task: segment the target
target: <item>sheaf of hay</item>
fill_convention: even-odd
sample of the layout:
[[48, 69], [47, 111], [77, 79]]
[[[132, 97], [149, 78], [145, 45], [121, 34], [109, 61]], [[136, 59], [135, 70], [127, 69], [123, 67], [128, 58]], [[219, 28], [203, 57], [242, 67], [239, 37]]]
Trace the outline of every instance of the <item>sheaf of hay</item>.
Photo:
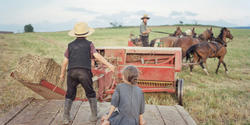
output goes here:
[[[14, 73], [14, 78], [20, 82], [22, 83], [26, 83], [39, 85], [41, 81], [41, 80], [45, 80], [65, 90], [66, 92], [66, 79], [63, 84], [62, 82], [61, 84], [60, 79], [61, 66], [57, 63], [51, 58], [46, 58], [38, 56], [30, 55], [26, 55], [28, 56], [21, 57], [13, 73]], [[77, 97], [84, 98], [86, 98], [84, 89], [79, 84], [77, 88]], [[65, 77], [67, 76], [66, 74]]]

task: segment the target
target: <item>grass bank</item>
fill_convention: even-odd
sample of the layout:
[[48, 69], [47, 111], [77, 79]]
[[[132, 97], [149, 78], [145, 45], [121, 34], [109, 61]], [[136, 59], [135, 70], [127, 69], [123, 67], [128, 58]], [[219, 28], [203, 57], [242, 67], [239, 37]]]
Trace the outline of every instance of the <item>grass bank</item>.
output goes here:
[[[178, 77], [184, 79], [184, 108], [188, 111], [198, 124], [235, 124], [239, 125], [246, 124], [250, 124], [250, 73], [250, 30], [238, 29], [231, 29], [234, 39], [227, 47], [228, 52], [225, 58], [225, 61], [228, 66], [229, 72], [228, 76], [224, 72], [222, 65], [217, 76], [215, 71], [218, 61], [217, 59], [208, 59], [208, 71], [210, 72], [210, 76], [206, 76], [199, 66], [196, 66], [191, 77], [188, 68], [183, 68], [182, 72], [178, 74]], [[74, 39], [71, 37], [67, 36], [67, 32], [53, 32], [45, 33], [32, 33], [10, 34], [0, 34], [0, 97], [0, 114], [7, 111], [12, 107], [29, 97], [42, 98], [25, 87], [21, 84], [9, 77], [10, 72], [14, 69], [19, 58], [27, 54], [31, 54], [54, 58], [56, 62], [61, 63], [63, 58], [63, 55], [68, 43]], [[112, 28], [96, 29], [96, 32], [91, 36], [88, 39], [94, 42], [95, 46], [127, 46], [127, 43], [130, 33], [139, 34], [138, 27], [129, 27], [127, 28]], [[171, 105], [175, 105], [176, 101], [171, 94], [162, 94], [158, 95], [152, 94], [146, 96], [146, 102], [150, 104]], [[176, 27], [172, 26], [163, 26], [159, 27], [150, 27], [155, 31], [173, 32]], [[166, 36], [163, 34], [151, 33], [150, 39]], [[207, 27], [196, 27], [196, 32], [201, 34]], [[219, 33], [220, 28], [213, 28], [216, 37]], [[185, 30], [192, 27], [186, 26], [181, 28]]]

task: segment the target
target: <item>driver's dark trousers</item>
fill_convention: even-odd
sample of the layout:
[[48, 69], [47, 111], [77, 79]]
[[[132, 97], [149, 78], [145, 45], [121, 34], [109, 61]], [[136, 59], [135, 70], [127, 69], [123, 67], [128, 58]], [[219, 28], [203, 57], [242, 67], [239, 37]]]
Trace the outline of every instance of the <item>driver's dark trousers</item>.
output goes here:
[[140, 37], [142, 41], [143, 47], [148, 47], [149, 45], [149, 41], [148, 40], [149, 36], [144, 36], [140, 35]]

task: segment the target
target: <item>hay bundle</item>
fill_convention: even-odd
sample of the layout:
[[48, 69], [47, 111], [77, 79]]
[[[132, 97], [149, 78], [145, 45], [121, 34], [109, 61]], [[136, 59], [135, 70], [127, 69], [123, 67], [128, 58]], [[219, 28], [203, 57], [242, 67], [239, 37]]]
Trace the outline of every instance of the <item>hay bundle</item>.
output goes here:
[[[58, 87], [63, 89], [66, 90], [66, 83], [65, 81], [63, 85], [60, 81], [60, 78], [61, 66], [54, 61], [53, 59], [49, 58], [44, 58], [39, 56], [27, 55], [28, 56], [21, 57], [13, 73], [14, 78], [20, 82], [27, 87], [31, 89], [46, 99], [63, 99], [65, 95], [62, 95], [55, 93], [50, 90], [47, 89], [40, 85], [41, 80], [45, 80], [53, 84]], [[77, 96], [81, 98], [85, 98], [85, 91], [81, 88], [83, 87], [78, 87]]]
[[44, 58], [39, 56], [27, 55], [28, 56], [21, 57], [18, 63], [14, 72], [15, 78], [19, 81], [23, 81], [27, 83], [40, 84], [41, 80], [45, 80], [59, 87], [63, 87], [62, 84], [59, 84], [60, 75], [61, 67], [60, 65], [56, 63], [53, 59], [49, 58]]

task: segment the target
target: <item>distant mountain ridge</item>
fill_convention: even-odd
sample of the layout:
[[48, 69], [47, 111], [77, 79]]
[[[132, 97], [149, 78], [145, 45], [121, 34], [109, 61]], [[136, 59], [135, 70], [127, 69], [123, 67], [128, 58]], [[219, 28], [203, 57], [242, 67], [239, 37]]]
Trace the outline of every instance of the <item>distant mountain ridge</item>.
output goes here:
[[250, 29], [250, 26], [241, 26], [237, 27], [231, 27], [229, 28], [238, 29]]

